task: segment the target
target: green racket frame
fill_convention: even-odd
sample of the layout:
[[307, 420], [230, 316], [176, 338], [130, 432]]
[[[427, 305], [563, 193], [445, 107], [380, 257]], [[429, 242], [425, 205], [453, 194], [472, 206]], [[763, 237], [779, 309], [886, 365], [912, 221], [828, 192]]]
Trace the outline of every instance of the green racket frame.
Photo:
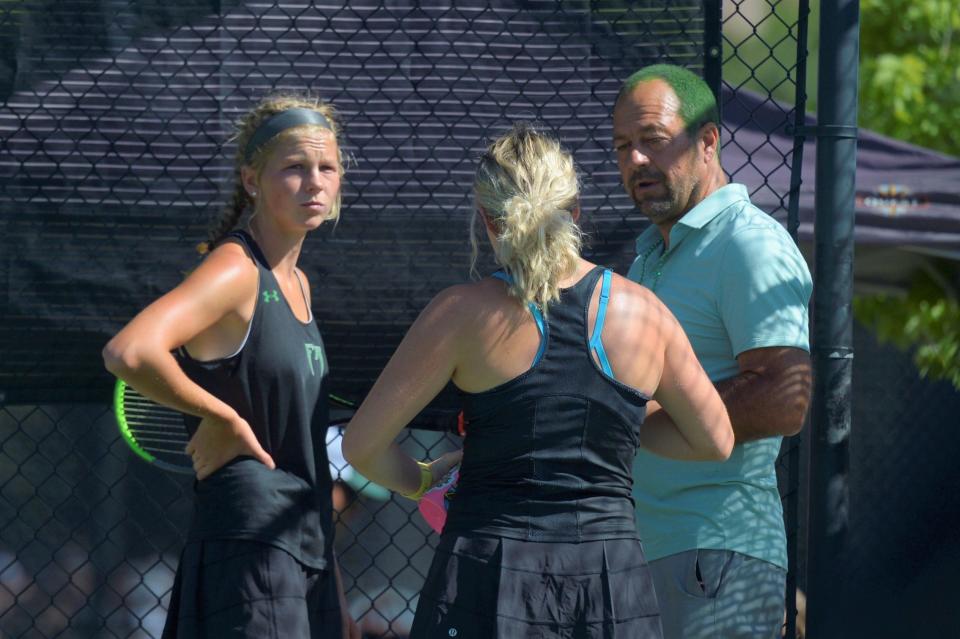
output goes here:
[[[137, 439], [130, 424], [128, 412], [132, 407], [127, 407], [127, 389], [135, 393], [136, 391], [119, 378], [114, 387], [113, 405], [114, 413], [119, 430], [126, 444], [138, 457], [150, 464], [163, 470], [175, 473], [193, 475], [194, 471], [185, 450], [182, 454], [185, 464], [183, 465], [161, 459], [147, 450], [143, 446]], [[152, 409], [160, 411], [171, 416], [176, 415], [182, 417], [182, 413], [163, 406], [146, 398], [142, 398], [145, 406], [148, 402]], [[137, 392], [137, 398], [144, 397]]]

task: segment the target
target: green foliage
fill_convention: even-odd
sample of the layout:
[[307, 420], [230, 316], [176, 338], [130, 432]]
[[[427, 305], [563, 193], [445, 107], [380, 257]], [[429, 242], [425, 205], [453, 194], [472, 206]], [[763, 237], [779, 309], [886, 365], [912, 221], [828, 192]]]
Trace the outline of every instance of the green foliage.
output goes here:
[[[732, 87], [748, 89], [764, 96], [768, 95], [789, 105], [794, 104], [796, 99], [798, 28], [798, 3], [794, 0], [725, 0], [723, 4], [723, 63], [722, 74], [725, 82]], [[808, 22], [808, 56], [806, 61], [807, 93], [816, 88], [818, 35], [817, 3], [813, 2]], [[808, 102], [807, 107], [812, 108], [813, 102]]]
[[[960, 154], [960, 128], [956, 125], [960, 110], [960, 4], [953, 0], [861, 0], [861, 48], [859, 126], [953, 155]], [[921, 375], [935, 379], [948, 379], [960, 390], [960, 306], [933, 278], [924, 277], [914, 285], [905, 299], [877, 296], [854, 299], [854, 310], [860, 321], [874, 328], [879, 339], [911, 351]]]
[[954, 155], [960, 154], [960, 129], [957, 125], [957, 115], [960, 111], [960, 4], [953, 0], [861, 0], [860, 126], [906, 141]]
[[[957, 122], [960, 111], [960, 3], [956, 0], [861, 0], [859, 125], [886, 135], [953, 155], [960, 155], [960, 127]], [[797, 17], [797, 3], [780, 0], [725, 0], [724, 5], [724, 78], [731, 86], [747, 88], [791, 104], [795, 101]], [[815, 111], [819, 39], [819, 2], [811, 2], [808, 21], [807, 110]]]
[[904, 350], [912, 352], [914, 361], [921, 375], [933, 379], [947, 379], [960, 390], [960, 303], [945, 295], [942, 288], [929, 276], [923, 275], [916, 281], [905, 298], [884, 295], [858, 296], [853, 301], [854, 315], [863, 324], [873, 330], [881, 342], [891, 343]]

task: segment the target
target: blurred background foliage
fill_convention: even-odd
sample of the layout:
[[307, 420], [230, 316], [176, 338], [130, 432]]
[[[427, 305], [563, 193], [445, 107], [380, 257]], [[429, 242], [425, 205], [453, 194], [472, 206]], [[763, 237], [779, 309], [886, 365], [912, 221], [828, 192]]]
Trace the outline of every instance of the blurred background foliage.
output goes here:
[[[859, 107], [859, 123], [861, 127], [954, 156], [960, 155], [960, 6], [956, 0], [861, 0], [861, 55]], [[957, 300], [960, 287], [960, 261], [943, 259], [931, 262], [930, 268], [916, 275], [913, 284], [904, 296], [877, 295], [856, 297], [854, 307], [856, 318], [874, 330], [879, 339], [910, 351], [921, 374], [932, 379], [948, 379], [960, 390], [960, 305]]]
[[954, 156], [960, 154], [960, 41], [960, 4], [955, 0], [861, 0], [860, 125], [887, 135]]
[[921, 272], [904, 298], [885, 295], [871, 295], [855, 296], [854, 309], [857, 318], [871, 327], [880, 341], [894, 344], [902, 349], [912, 351], [914, 361], [921, 375], [934, 379], [947, 379], [960, 390], [960, 305], [954, 296], [944, 294], [944, 284], [939, 276], [939, 271]]

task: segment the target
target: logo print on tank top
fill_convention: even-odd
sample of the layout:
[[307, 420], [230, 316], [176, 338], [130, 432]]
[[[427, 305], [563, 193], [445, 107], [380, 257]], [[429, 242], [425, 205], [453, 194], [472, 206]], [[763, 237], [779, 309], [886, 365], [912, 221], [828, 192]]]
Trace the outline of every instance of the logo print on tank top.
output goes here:
[[266, 290], [262, 292], [262, 294], [264, 303], [275, 302], [279, 302], [279, 294], [277, 290]]
[[323, 376], [326, 372], [327, 364], [323, 348], [317, 344], [305, 343], [306, 357], [311, 374], [315, 376], [318, 375]]

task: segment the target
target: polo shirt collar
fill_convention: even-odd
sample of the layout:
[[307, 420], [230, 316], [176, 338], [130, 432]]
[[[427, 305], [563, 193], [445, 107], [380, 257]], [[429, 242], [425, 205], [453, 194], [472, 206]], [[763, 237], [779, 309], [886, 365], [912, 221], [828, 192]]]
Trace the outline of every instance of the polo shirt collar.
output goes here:
[[732, 205], [741, 201], [749, 201], [749, 195], [745, 186], [737, 183], [730, 183], [718, 189], [705, 198], [677, 221], [677, 225], [681, 225], [693, 228], [703, 228], [716, 217]]
[[[671, 230], [671, 247], [675, 245], [679, 239], [676, 235], [685, 236], [688, 230], [702, 228], [735, 203], [742, 201], [749, 201], [749, 194], [745, 185], [736, 183], [730, 183], [713, 192], [680, 218]], [[662, 239], [659, 229], [651, 223], [638, 237], [636, 241], [636, 250], [638, 254], [642, 254]], [[679, 230], [678, 227], [686, 227], [686, 230]]]

